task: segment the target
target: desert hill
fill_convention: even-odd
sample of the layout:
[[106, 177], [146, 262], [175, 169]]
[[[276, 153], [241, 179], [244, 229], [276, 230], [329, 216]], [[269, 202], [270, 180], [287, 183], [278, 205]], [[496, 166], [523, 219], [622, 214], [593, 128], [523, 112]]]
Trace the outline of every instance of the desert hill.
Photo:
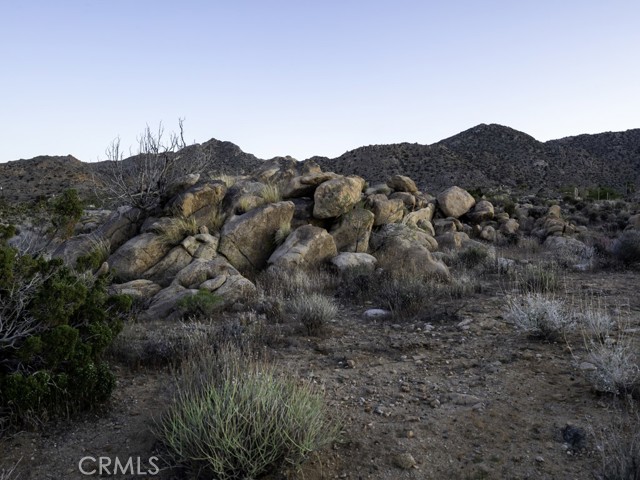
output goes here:
[[[557, 190], [575, 186], [584, 188], [603, 187], [613, 188], [623, 195], [640, 189], [640, 129], [591, 135], [582, 135], [544, 142], [539, 141], [525, 133], [498, 124], [482, 124], [431, 145], [408, 143], [364, 146], [347, 152], [337, 158], [311, 157], [325, 171], [358, 175], [373, 183], [382, 182], [394, 174], [401, 174], [413, 177], [421, 190], [436, 192], [453, 184], [469, 189], [498, 187], [502, 186], [523, 191], [536, 191], [542, 188]], [[86, 163], [69, 156], [42, 156], [0, 164], [0, 185], [7, 201], [26, 201], [42, 195], [49, 196], [66, 188], [76, 187], [86, 198], [92, 195], [92, 176], [108, 169], [109, 162]], [[185, 148], [179, 154], [185, 157], [207, 154], [211, 173], [242, 174], [254, 169], [263, 161], [230, 142], [212, 139], [204, 143]], [[130, 157], [127, 161], [135, 161], [135, 157]]]

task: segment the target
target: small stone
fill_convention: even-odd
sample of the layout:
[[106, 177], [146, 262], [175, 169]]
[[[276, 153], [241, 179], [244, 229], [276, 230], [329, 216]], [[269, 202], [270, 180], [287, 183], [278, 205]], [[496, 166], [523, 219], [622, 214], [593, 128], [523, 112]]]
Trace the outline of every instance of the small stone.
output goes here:
[[363, 314], [363, 318], [373, 320], [383, 319], [387, 318], [391, 316], [391, 312], [388, 310], [381, 309], [377, 309], [373, 308], [375, 309], [370, 309], [366, 310]]
[[414, 458], [410, 453], [406, 452], [404, 453], [396, 454], [393, 458], [393, 464], [398, 467], [402, 469], [407, 470], [415, 468], [417, 463]]
[[351, 369], [355, 369], [356, 368], [356, 364], [354, 360], [350, 359], [346, 361], [346, 366]]
[[583, 371], [593, 371], [597, 370], [597, 367], [593, 364], [589, 362], [581, 362], [579, 366], [579, 369]]
[[385, 413], [383, 408], [381, 408], [383, 407], [379, 405], [375, 407], [373, 411], [375, 414], [382, 415]]
[[535, 461], [539, 463], [544, 463], [545, 461], [543, 457], [541, 456], [537, 456], [536, 458], [535, 456]]

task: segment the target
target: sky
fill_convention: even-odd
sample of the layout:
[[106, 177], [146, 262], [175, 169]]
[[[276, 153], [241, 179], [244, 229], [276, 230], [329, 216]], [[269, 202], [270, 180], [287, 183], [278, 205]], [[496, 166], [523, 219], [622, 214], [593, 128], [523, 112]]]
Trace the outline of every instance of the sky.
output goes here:
[[577, 134], [640, 128], [640, 3], [636, 0], [466, 0], [338, 0], [224, 0], [83, 0], [0, 0], [0, 162], [43, 155], [72, 155], [84, 161], [105, 160], [105, 148], [117, 136], [127, 151], [147, 125], [155, 128], [161, 121], [168, 132], [183, 118], [186, 140], [201, 143], [212, 138], [230, 141], [261, 158], [287, 154], [301, 160], [316, 155], [334, 157], [358, 146], [402, 142], [433, 143], [481, 123], [497, 123], [521, 130], [542, 141]]

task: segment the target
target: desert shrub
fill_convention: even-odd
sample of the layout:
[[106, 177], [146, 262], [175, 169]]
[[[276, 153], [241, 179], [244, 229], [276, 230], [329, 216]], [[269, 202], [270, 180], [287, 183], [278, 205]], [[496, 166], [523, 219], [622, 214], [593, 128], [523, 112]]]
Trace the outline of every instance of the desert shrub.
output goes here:
[[304, 328], [309, 335], [316, 335], [322, 332], [326, 327], [327, 323], [335, 319], [338, 312], [338, 308], [330, 297], [316, 293], [309, 293], [297, 296], [290, 304], [287, 309]]
[[182, 298], [177, 302], [177, 309], [182, 314], [182, 318], [209, 318], [214, 313], [220, 309], [221, 297], [213, 293], [206, 290], [200, 290], [194, 295], [189, 295]]
[[434, 297], [433, 293], [435, 282], [412, 275], [407, 275], [403, 276], [386, 274], [379, 277], [380, 283], [376, 291], [377, 299], [382, 307], [391, 311], [394, 319], [410, 319], [430, 308]]
[[54, 199], [51, 210], [52, 216], [52, 223], [56, 230], [56, 233], [60, 235], [64, 238], [67, 238], [73, 234], [73, 228], [83, 214], [83, 205], [79, 198], [77, 191], [74, 189], [67, 189], [58, 197]]
[[596, 366], [595, 370], [587, 371], [587, 376], [596, 391], [611, 393], [617, 395], [624, 395], [636, 393], [640, 387], [640, 359], [633, 344], [633, 338], [629, 335], [621, 332], [614, 338], [602, 338], [594, 337], [585, 339], [585, 345], [587, 352], [587, 361]]
[[539, 293], [527, 293], [519, 295], [507, 297], [507, 318], [513, 322], [516, 327], [534, 336], [549, 340], [556, 340], [567, 332], [574, 322], [573, 317], [567, 312], [563, 302], [550, 298]]
[[477, 293], [481, 293], [483, 290], [483, 285], [478, 275], [473, 274], [463, 270], [453, 277], [452, 281], [448, 283], [437, 284], [436, 290], [439, 290], [443, 293], [454, 299], [459, 299], [467, 297], [472, 294]]
[[630, 264], [640, 262], [640, 231], [634, 230], [629, 230], [622, 233], [614, 242], [612, 246], [612, 253], [614, 257], [625, 264]]
[[231, 347], [215, 352], [208, 350], [184, 363], [177, 376], [177, 391], [173, 404], [157, 428], [157, 433], [173, 460], [191, 472], [204, 478], [233, 479], [256, 478], [301, 464], [309, 454], [334, 440], [336, 429], [328, 419], [323, 398], [308, 384], [299, 384], [289, 376], [280, 376], [273, 367], [260, 360], [248, 358]]
[[330, 292], [338, 281], [335, 277], [325, 270], [297, 268], [292, 270], [288, 269], [276, 269], [272, 268], [266, 270], [259, 275], [256, 280], [259, 287], [265, 294], [272, 296], [279, 296], [286, 299], [290, 299], [301, 294], [314, 292], [321, 293]]
[[114, 377], [103, 359], [103, 353], [121, 329], [122, 319], [130, 302], [118, 297], [109, 297], [106, 293], [106, 279], [79, 275], [63, 266], [59, 260], [48, 261], [30, 256], [21, 256], [5, 245], [0, 247], [0, 268], [4, 274], [0, 279], [0, 424], [15, 425], [36, 424], [53, 416], [64, 415], [92, 407], [108, 398], [115, 383]]
[[172, 217], [168, 223], [162, 225], [159, 232], [160, 239], [165, 243], [172, 246], [177, 245], [186, 237], [192, 235], [196, 235], [198, 232], [198, 226], [195, 218], [191, 217], [186, 218], [181, 216], [177, 217]]
[[465, 249], [452, 252], [452, 255], [450, 259], [450, 264], [459, 266], [466, 269], [474, 269], [483, 270], [491, 268], [495, 265], [495, 256], [490, 249], [483, 246], [475, 246]]
[[125, 160], [119, 138], [114, 139], [106, 150], [107, 160], [103, 174], [95, 182], [109, 201], [118, 204], [127, 204], [150, 212], [166, 198], [172, 185], [187, 173], [202, 173], [209, 168], [211, 158], [209, 152], [202, 148], [188, 148], [184, 141], [183, 121], [178, 119], [180, 133], [171, 133], [167, 139], [161, 122], [155, 132], [148, 126], [138, 138], [137, 154]]

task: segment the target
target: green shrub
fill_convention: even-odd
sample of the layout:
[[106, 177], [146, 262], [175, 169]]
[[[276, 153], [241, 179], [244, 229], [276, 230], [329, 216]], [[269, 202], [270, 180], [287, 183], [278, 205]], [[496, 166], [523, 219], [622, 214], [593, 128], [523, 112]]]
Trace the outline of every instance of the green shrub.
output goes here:
[[106, 293], [106, 280], [80, 276], [63, 266], [59, 260], [48, 261], [20, 255], [4, 244], [0, 249], [0, 270], [9, 274], [0, 280], [0, 426], [36, 424], [54, 416], [64, 415], [88, 408], [107, 400], [115, 384], [114, 376], [102, 358], [104, 352], [121, 329], [124, 312], [131, 304], [130, 299], [123, 297], [109, 297]]
[[214, 313], [219, 310], [221, 301], [220, 296], [205, 290], [200, 290], [194, 295], [186, 296], [179, 300], [177, 304], [178, 309], [182, 314], [182, 318], [205, 318], [209, 317]]
[[73, 232], [73, 228], [82, 215], [83, 211], [83, 205], [79, 198], [77, 191], [74, 189], [67, 189], [58, 197], [54, 199], [51, 210], [52, 216], [52, 223], [58, 233], [62, 234], [62, 238], [68, 238]]
[[323, 399], [309, 384], [300, 384], [289, 376], [279, 376], [275, 369], [261, 361], [246, 359], [236, 349], [224, 348], [215, 353], [210, 349], [184, 363], [177, 376], [178, 390], [173, 404], [157, 429], [157, 433], [175, 462], [184, 466], [191, 472], [204, 478], [231, 479], [257, 478], [300, 465], [310, 453], [328, 444], [334, 439], [336, 430], [328, 419]]

